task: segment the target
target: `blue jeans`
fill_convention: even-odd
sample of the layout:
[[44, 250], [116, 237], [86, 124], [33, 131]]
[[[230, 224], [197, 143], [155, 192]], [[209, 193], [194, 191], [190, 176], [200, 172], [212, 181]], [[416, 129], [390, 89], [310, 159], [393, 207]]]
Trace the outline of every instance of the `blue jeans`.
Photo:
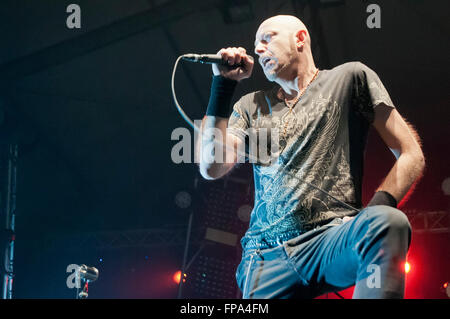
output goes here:
[[405, 276], [404, 265], [411, 238], [411, 227], [405, 214], [394, 208], [387, 206], [373, 206], [364, 209], [348, 221], [337, 219], [330, 223], [307, 232], [287, 241], [280, 240], [277, 245], [263, 249], [244, 249], [242, 259], [236, 271], [237, 283], [243, 294], [243, 298], [313, 298], [328, 292], [338, 291], [355, 285], [353, 298], [403, 298]]

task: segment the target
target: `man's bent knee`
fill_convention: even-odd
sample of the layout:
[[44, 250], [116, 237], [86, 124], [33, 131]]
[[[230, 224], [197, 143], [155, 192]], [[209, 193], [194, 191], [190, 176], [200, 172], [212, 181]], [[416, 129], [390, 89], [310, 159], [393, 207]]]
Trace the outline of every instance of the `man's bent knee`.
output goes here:
[[406, 215], [401, 211], [395, 208], [388, 206], [381, 205], [377, 206], [372, 206], [367, 209], [371, 210], [367, 214], [374, 224], [374, 225], [378, 225], [379, 228], [388, 229], [392, 232], [399, 234], [401, 233], [408, 234], [408, 247], [410, 242], [412, 229], [408, 219]]

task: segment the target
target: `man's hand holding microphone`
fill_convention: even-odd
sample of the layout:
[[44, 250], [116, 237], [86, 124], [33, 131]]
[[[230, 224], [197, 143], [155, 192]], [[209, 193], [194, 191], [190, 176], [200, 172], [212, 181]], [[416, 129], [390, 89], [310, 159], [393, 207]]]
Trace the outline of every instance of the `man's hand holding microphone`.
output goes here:
[[222, 57], [224, 64], [212, 64], [212, 71], [215, 76], [221, 76], [228, 79], [238, 81], [245, 79], [250, 77], [253, 69], [254, 63], [253, 57], [247, 54], [245, 49], [241, 47], [229, 47], [227, 48], [222, 48], [217, 54]]

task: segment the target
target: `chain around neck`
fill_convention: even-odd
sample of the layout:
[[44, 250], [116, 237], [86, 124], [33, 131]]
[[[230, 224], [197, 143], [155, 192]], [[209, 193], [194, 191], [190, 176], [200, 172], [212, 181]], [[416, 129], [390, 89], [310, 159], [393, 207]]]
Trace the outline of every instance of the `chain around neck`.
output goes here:
[[[294, 105], [295, 106], [296, 104], [307, 89], [309, 86], [315, 79], [316, 78], [319, 71], [317, 68], [313, 76], [305, 87], [299, 92], [298, 93], [296, 97], [293, 101], [288, 101], [286, 97], [284, 97], [284, 101], [286, 105], [287, 106], [288, 106], [291, 111]], [[282, 91], [283, 93], [284, 96], [284, 91]], [[282, 90], [281, 87], [280, 89]]]
[[[288, 114], [292, 113], [293, 108], [307, 89], [317, 76], [319, 69], [316, 69], [314, 76], [311, 79], [303, 90], [297, 94], [297, 96], [292, 102], [288, 102], [285, 96], [284, 100], [285, 104], [287, 105], [289, 109]], [[282, 133], [281, 138], [284, 139], [287, 137], [287, 129], [289, 121], [288, 117], [284, 124], [283, 132]], [[285, 144], [283, 145], [286, 145], [286, 141]]]

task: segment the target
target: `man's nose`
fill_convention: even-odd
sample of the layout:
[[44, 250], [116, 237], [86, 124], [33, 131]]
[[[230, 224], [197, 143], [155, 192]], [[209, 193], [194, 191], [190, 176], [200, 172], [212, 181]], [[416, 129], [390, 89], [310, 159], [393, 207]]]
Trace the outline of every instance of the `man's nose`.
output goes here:
[[264, 53], [265, 49], [266, 49], [264, 45], [260, 43], [258, 43], [255, 47], [255, 54], [259, 55], [263, 53]]

